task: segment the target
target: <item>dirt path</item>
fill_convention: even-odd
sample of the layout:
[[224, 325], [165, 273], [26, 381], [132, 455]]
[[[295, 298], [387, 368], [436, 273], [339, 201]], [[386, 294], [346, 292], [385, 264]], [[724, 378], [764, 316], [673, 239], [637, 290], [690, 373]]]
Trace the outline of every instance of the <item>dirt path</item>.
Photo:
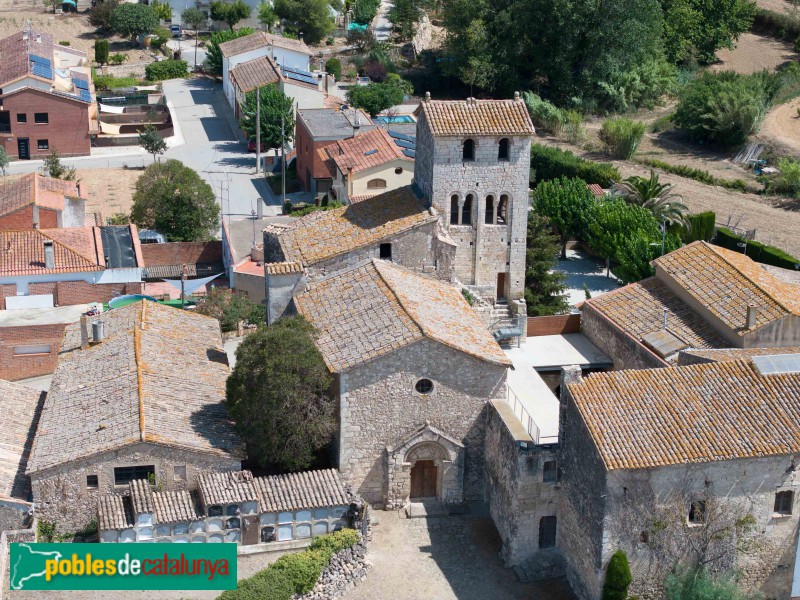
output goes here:
[[380, 524], [374, 530], [373, 539], [368, 548], [368, 559], [373, 565], [365, 581], [343, 596], [343, 600], [483, 600], [491, 599], [516, 600], [574, 600], [567, 584], [561, 580], [527, 584], [520, 584], [512, 571], [503, 567], [498, 556], [500, 540], [489, 517], [454, 516], [426, 519], [401, 519], [397, 512], [380, 512]]
[[785, 152], [796, 155], [800, 152], [800, 118], [797, 111], [800, 106], [800, 97], [769, 110], [762, 124], [758, 137], [776, 145]]
[[741, 35], [733, 50], [722, 49], [717, 52], [719, 62], [710, 66], [709, 70], [714, 71], [732, 70], [742, 74], [749, 74], [765, 69], [773, 70], [786, 63], [797, 59], [797, 55], [791, 45], [771, 37], [760, 36], [750, 33], [746, 33]]

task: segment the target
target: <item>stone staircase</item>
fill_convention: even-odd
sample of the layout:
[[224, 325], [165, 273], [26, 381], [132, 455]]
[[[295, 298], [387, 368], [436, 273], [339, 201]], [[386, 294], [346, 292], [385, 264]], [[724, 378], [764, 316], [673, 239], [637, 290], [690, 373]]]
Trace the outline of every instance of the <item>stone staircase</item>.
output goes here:
[[524, 583], [546, 579], [561, 577], [565, 575], [565, 567], [563, 559], [560, 553], [555, 551], [540, 551], [533, 557], [513, 567], [513, 569], [519, 580]]

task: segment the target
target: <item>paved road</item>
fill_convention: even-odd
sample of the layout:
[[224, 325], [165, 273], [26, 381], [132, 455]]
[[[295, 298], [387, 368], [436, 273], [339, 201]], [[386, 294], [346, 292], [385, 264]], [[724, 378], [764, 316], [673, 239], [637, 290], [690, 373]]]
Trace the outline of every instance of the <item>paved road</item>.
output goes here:
[[372, 23], [374, 36], [377, 41], [388, 41], [392, 30], [392, 24], [389, 20], [388, 16], [389, 12], [393, 6], [393, 2], [390, 0], [382, 0], [377, 13]]

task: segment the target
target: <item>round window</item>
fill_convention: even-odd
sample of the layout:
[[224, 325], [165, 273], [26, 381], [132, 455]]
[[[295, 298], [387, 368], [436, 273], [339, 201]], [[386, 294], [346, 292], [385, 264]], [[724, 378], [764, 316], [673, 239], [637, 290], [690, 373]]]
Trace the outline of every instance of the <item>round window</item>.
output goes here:
[[433, 389], [433, 382], [428, 379], [424, 378], [417, 381], [415, 387], [416, 391], [420, 394], [426, 395], [431, 393]]
[[399, 167], [395, 169], [395, 174], [399, 174], [398, 175], [403, 173], [403, 169], [400, 167]]

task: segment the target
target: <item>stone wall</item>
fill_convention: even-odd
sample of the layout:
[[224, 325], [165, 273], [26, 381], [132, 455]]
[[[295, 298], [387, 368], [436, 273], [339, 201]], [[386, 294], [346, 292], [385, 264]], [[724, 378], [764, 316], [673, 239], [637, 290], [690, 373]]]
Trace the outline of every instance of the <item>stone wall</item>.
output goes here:
[[665, 367], [669, 365], [632, 337], [621, 330], [588, 303], [583, 306], [581, 317], [581, 331], [592, 343], [612, 360], [615, 370], [634, 369], [644, 369]]
[[15, 530], [9, 530], [3, 531], [0, 535], [0, 583], [0, 600], [10, 596], [10, 585], [8, 565], [10, 548], [10, 543], [31, 542], [36, 542], [36, 528], [35, 523], [31, 529]]
[[490, 514], [503, 541], [500, 554], [506, 566], [514, 566], [536, 557], [536, 564], [553, 568], [541, 568], [540, 578], [551, 577], [564, 574], [558, 568], [561, 562], [557, 548], [539, 550], [539, 522], [543, 516], [557, 516], [558, 482], [543, 482], [543, 466], [545, 462], [557, 460], [555, 448], [534, 447], [528, 450], [522, 449], [510, 433], [496, 409], [492, 405], [487, 412], [485, 457]]
[[[198, 473], [205, 471], [226, 471], [241, 470], [241, 462], [238, 460], [147, 443], [139, 443], [112, 451], [96, 454], [88, 458], [78, 460], [31, 474], [31, 481], [35, 510], [39, 519], [56, 524], [58, 533], [67, 533], [82, 528], [97, 517], [97, 500], [100, 495], [128, 488], [114, 485], [114, 468], [124, 466], [155, 465], [156, 485], [168, 489], [188, 489], [194, 486]], [[97, 489], [87, 489], [87, 475], [98, 475], [98, 485]], [[175, 477], [174, 466], [186, 466], [186, 481]]]
[[367, 546], [361, 541], [352, 547], [343, 550], [335, 554], [327, 568], [322, 571], [314, 588], [309, 592], [300, 596], [296, 596], [296, 600], [330, 600], [340, 597], [366, 579], [368, 570], [371, 566], [366, 557]]
[[[483, 459], [484, 431], [484, 411], [489, 399], [504, 397], [505, 389], [506, 367], [487, 363], [428, 339], [424, 339], [340, 375], [340, 400], [339, 467], [343, 478], [353, 486], [354, 491], [374, 506], [383, 507], [388, 489], [387, 446], [399, 446], [428, 424], [464, 445], [464, 496], [468, 499], [482, 499], [484, 475]], [[415, 383], [422, 377], [429, 378], [435, 386], [431, 394], [421, 395], [415, 391]]]

